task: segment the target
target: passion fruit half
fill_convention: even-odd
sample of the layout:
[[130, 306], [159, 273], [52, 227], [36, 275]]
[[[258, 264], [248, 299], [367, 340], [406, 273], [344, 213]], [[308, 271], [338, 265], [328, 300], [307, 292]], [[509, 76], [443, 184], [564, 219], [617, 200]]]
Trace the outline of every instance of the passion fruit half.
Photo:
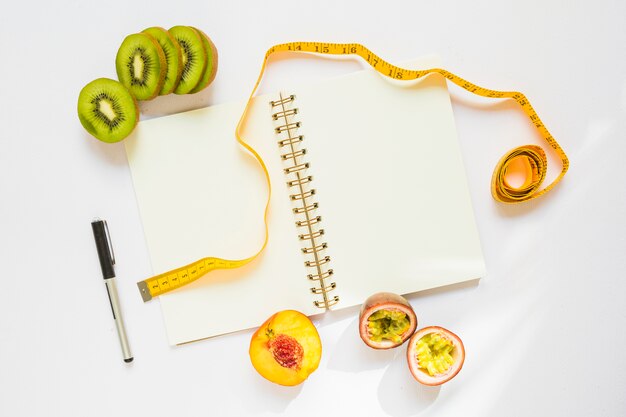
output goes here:
[[359, 334], [363, 341], [369, 346], [375, 349], [388, 349], [397, 347], [404, 343], [414, 332], [417, 326], [417, 319], [414, 311], [409, 302], [403, 297], [394, 293], [384, 292], [380, 292], [369, 297], [362, 306], [359, 319]]
[[407, 354], [407, 359], [410, 372], [417, 381], [425, 385], [435, 386], [440, 385], [448, 381], [458, 374], [464, 364], [465, 352], [463, 344], [461, 340], [457, 335], [446, 329], [436, 326], [430, 326], [417, 331], [411, 338], [408, 343]]

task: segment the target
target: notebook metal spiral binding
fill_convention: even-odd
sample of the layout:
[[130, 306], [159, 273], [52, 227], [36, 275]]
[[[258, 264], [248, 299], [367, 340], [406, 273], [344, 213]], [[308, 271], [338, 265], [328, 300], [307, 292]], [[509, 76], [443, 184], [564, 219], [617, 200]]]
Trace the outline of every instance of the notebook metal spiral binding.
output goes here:
[[297, 219], [294, 223], [298, 229], [302, 228], [303, 232], [298, 234], [299, 239], [303, 242], [302, 252], [307, 258], [304, 263], [306, 268], [311, 268], [312, 272], [306, 276], [315, 285], [309, 289], [313, 295], [321, 295], [323, 299], [314, 301], [314, 305], [319, 308], [328, 309], [339, 302], [339, 296], [332, 296], [328, 293], [336, 288], [336, 282], [329, 282], [334, 272], [329, 266], [331, 257], [323, 253], [328, 247], [327, 241], [322, 242], [325, 232], [321, 225], [322, 217], [314, 213], [319, 207], [318, 203], [311, 200], [315, 197], [316, 191], [311, 186], [314, 177], [304, 173], [311, 165], [301, 159], [307, 154], [306, 149], [301, 147], [305, 136], [295, 133], [301, 126], [300, 122], [293, 119], [299, 114], [298, 108], [294, 107], [295, 95], [284, 96], [281, 92], [279, 100], [269, 101], [273, 111], [272, 117], [278, 124], [275, 128], [275, 132], [279, 137], [278, 146], [286, 152], [281, 155], [282, 160], [289, 164], [283, 171], [288, 178], [287, 186], [296, 191], [289, 196], [294, 206], [293, 211]]

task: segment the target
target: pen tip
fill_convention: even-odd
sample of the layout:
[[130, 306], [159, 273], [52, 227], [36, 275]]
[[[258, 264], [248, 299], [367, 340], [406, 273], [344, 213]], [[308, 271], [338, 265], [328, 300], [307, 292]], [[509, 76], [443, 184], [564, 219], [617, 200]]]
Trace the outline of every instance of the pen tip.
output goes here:
[[132, 362], [134, 358], [132, 357], [130, 358], [128, 358], [124, 359], [124, 362], [128, 363]]

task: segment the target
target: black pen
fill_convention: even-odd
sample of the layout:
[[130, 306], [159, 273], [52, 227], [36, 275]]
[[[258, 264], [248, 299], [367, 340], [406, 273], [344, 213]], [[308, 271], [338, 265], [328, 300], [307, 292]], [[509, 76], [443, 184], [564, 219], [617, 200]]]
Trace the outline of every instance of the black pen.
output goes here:
[[106, 221], [98, 219], [94, 219], [91, 223], [103, 276], [107, 291], [123, 354], [124, 362], [129, 363], [133, 361], [133, 357], [131, 353], [124, 325], [115, 280], [115, 274], [113, 266], [115, 263], [115, 258]]

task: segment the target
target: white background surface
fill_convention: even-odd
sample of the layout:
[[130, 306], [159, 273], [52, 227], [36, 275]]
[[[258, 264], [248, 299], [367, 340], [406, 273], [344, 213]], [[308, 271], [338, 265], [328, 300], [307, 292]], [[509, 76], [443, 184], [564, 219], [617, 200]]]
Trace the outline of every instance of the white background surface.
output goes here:
[[[626, 415], [626, 311], [625, 294], [626, 179], [623, 174], [626, 121], [626, 5], [617, 1], [531, 1], [515, 3], [479, 0], [471, 2], [284, 2], [215, 3], [209, 2], [15, 2], [0, 15], [0, 254], [1, 275], [0, 309], [0, 416], [72, 415], [251, 415], [528, 416], [617, 416]], [[142, 304], [134, 283], [151, 273], [123, 145], [107, 145], [94, 140], [80, 127], [75, 110], [78, 93], [84, 84], [100, 76], [115, 77], [114, 57], [123, 36], [154, 25], [170, 27], [181, 23], [202, 28], [214, 41], [220, 52], [220, 67], [214, 84], [205, 92], [194, 96], [168, 96], [143, 105], [145, 118], [242, 98], [250, 92], [265, 50], [274, 43], [296, 40], [360, 42], [394, 63], [437, 52], [447, 68], [474, 82], [495, 89], [516, 89], [525, 93], [570, 157], [571, 168], [561, 185], [543, 199], [516, 206], [503, 206], [490, 197], [489, 184], [494, 164], [508, 148], [539, 141], [513, 102], [482, 102], [452, 87], [454, 111], [488, 272], [480, 283], [427, 292], [410, 297], [422, 325], [442, 325], [461, 335], [468, 351], [464, 369], [454, 380], [440, 388], [424, 388], [410, 378], [402, 349], [384, 352], [368, 350], [357, 336], [357, 309], [315, 318], [325, 349], [320, 367], [303, 385], [293, 388], [279, 387], [260, 378], [251, 367], [247, 353], [250, 331], [176, 348], [168, 347], [157, 302]], [[129, 366], [123, 364], [88, 222], [97, 215], [109, 221], [117, 258], [118, 283], [135, 362]], [[303, 58], [272, 65], [264, 90], [293, 77], [317, 79], [360, 68], [358, 61], [342, 63]]]

